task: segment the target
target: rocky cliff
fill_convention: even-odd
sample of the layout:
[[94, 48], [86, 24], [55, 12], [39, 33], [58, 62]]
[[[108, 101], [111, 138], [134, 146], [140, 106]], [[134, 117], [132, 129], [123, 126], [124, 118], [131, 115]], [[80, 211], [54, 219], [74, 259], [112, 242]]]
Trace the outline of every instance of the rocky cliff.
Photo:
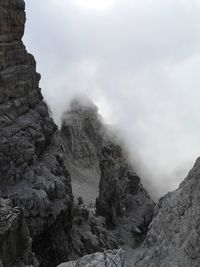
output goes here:
[[178, 189], [161, 198], [157, 205], [154, 218], [151, 225], [141, 251], [138, 256], [135, 265], [139, 267], [170, 267], [168, 266], [195, 267], [200, 266], [200, 205], [199, 207], [200, 199], [200, 159], [198, 159], [193, 168]]
[[[71, 208], [72, 199], [70, 179], [69, 175], [65, 167], [65, 158], [63, 149], [57, 127], [49, 116], [46, 104], [44, 103], [39, 84], [40, 76], [36, 71], [36, 63], [32, 55], [28, 54], [21, 40], [24, 32], [25, 16], [24, 10], [25, 6], [24, 1], [20, 0], [0, 0], [0, 7], [0, 109], [0, 197], [11, 199], [14, 205], [22, 208], [33, 242], [33, 246], [42, 264], [44, 255], [52, 253], [56, 262], [57, 246], [54, 246], [53, 233], [49, 235], [49, 231], [55, 231], [55, 224], [59, 224], [61, 229], [63, 223], [67, 218]], [[40, 254], [42, 250], [43, 255]]]
[[21, 267], [30, 265], [31, 266], [38, 266], [38, 263], [31, 250], [32, 241], [29, 234], [28, 228], [25, 221], [22, 211], [18, 207], [13, 207], [11, 201], [7, 199], [0, 199], [0, 256], [1, 254], [0, 261], [0, 266], [6, 266]]
[[[70, 110], [64, 114], [61, 130], [61, 134], [66, 151], [68, 160], [71, 166], [69, 168], [72, 179], [73, 191], [77, 192], [87, 206], [89, 200], [94, 202], [94, 196], [97, 196], [96, 205], [96, 215], [105, 218], [105, 226], [110, 234], [115, 232], [114, 236], [119, 240], [124, 247], [135, 248], [139, 246], [146, 234], [148, 226], [151, 221], [154, 211], [154, 204], [143, 187], [138, 176], [128, 162], [127, 155], [120, 145], [120, 143], [116, 136], [104, 125], [99, 114], [96, 106], [88, 100], [75, 98], [72, 104]], [[78, 191], [76, 184], [81, 185]], [[99, 192], [97, 195], [97, 184], [99, 188]]]
[[118, 144], [106, 139], [103, 144], [100, 156], [100, 163], [101, 175], [99, 187], [99, 196], [96, 203], [97, 214], [105, 217], [108, 227], [116, 227], [122, 240], [127, 243], [132, 247], [137, 247], [139, 242], [141, 241], [146, 234], [150, 222], [151, 222], [154, 212], [154, 203], [149, 196], [141, 184], [140, 177], [135, 173], [133, 169], [127, 161], [126, 155], [123, 150]]
[[[70, 110], [63, 115], [63, 124], [60, 132], [49, 115], [47, 107], [43, 99], [39, 85], [40, 76], [36, 71], [36, 63], [33, 56], [27, 53], [22, 41], [25, 21], [25, 5], [23, 0], [0, 0], [0, 164], [0, 266], [7, 267], [28, 267], [47, 266], [54, 267], [62, 262], [73, 261], [60, 266], [115, 266], [124, 267], [124, 254], [122, 250], [106, 251], [123, 246], [128, 252], [129, 266], [144, 267], [173, 267], [177, 266], [188, 267], [200, 267], [200, 219], [199, 198], [200, 159], [198, 159], [187, 177], [178, 189], [161, 198], [154, 210], [154, 204], [143, 187], [139, 178], [128, 161], [124, 150], [114, 135], [108, 133], [98, 113], [97, 107], [89, 101], [82, 103], [77, 99], [72, 102]], [[76, 259], [88, 254], [92, 254], [78, 260]], [[73, 202], [73, 193], [76, 201]]]
[[[128, 262], [126, 266], [145, 267], [174, 267], [178, 266], [189, 267], [195, 267], [200, 266], [200, 258], [199, 254], [200, 246], [200, 237], [199, 224], [200, 220], [199, 195], [200, 159], [198, 159], [188, 176], [178, 189], [161, 198], [154, 209], [154, 204], [141, 184], [140, 179], [128, 162], [125, 154], [122, 148], [112, 135], [107, 135], [105, 127], [99, 119], [97, 109], [91, 104], [87, 107], [76, 100], [70, 111], [65, 114], [63, 125], [61, 130], [64, 144], [73, 165], [74, 169], [78, 169], [79, 174], [76, 179], [81, 185], [79, 195], [83, 195], [84, 200], [85, 185], [87, 189], [87, 180], [83, 174], [84, 169], [91, 172], [89, 184], [93, 180], [95, 185], [99, 179], [99, 193], [96, 204], [96, 213], [105, 218], [106, 227], [112, 232], [114, 230], [115, 234], [122, 242], [124, 247], [127, 251]], [[98, 170], [99, 175], [93, 175], [93, 168]], [[90, 191], [95, 190], [91, 186]], [[84, 178], [84, 183], [80, 180]]]
[[[0, 227], [1, 238], [0, 243], [0, 262], [4, 267], [29, 265], [50, 266], [54, 267], [61, 262], [76, 259], [86, 254], [107, 249], [118, 246], [118, 242], [107, 232], [103, 218], [97, 218], [80, 205], [73, 204], [70, 175], [67, 169], [68, 167], [73, 176], [77, 176], [71, 170], [71, 166], [79, 166], [90, 169], [95, 163], [90, 156], [90, 150], [94, 149], [92, 156], [96, 156], [97, 143], [90, 144], [77, 130], [73, 140], [72, 147], [66, 151], [56, 125], [50, 117], [39, 87], [40, 76], [36, 71], [36, 63], [33, 56], [28, 54], [21, 40], [24, 32], [25, 16], [25, 5], [23, 0], [1, 0], [0, 5], [0, 17], [1, 21], [0, 28], [0, 195], [3, 204], [6, 198], [10, 204], [5, 206], [0, 210], [2, 217]], [[81, 162], [81, 157], [78, 158], [80, 148], [82, 143], [90, 148], [80, 152], [85, 155], [89, 158]], [[85, 129], [89, 136], [93, 133], [89, 124], [85, 123]], [[95, 166], [93, 170], [98, 173], [99, 166]], [[64, 141], [71, 143], [70, 136]], [[73, 146], [79, 152], [74, 154]], [[35, 255], [31, 251], [31, 245]], [[4, 226], [7, 221], [8, 225]]]
[[[66, 152], [68, 169], [69, 169], [72, 180], [73, 191], [75, 198], [82, 197], [85, 203], [94, 205], [96, 199], [98, 195], [98, 191], [100, 176], [100, 172], [98, 156], [100, 151], [103, 138], [103, 134], [104, 130], [101, 123], [101, 119], [98, 113], [98, 109], [89, 99], [85, 98], [83, 99], [77, 98], [72, 101], [69, 111], [63, 114], [63, 121], [61, 129], [61, 135], [65, 148]], [[84, 188], [84, 193], [80, 194]]]

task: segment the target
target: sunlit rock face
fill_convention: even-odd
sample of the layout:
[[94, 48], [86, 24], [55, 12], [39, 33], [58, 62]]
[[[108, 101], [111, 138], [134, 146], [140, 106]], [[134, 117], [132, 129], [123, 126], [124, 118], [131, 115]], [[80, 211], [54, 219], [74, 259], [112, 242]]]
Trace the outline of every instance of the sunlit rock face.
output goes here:
[[[40, 244], [35, 241], [41, 237], [57, 221], [58, 217], [61, 224], [70, 212], [72, 199], [70, 178], [67, 170], [65, 166], [65, 161], [64, 150], [57, 127], [49, 115], [47, 107], [43, 100], [39, 84], [40, 76], [36, 71], [36, 63], [33, 56], [28, 54], [21, 40], [24, 32], [25, 14], [24, 10], [25, 6], [24, 1], [20, 0], [1, 0], [0, 3], [0, 109], [0, 193], [2, 197], [10, 198], [15, 205], [22, 208], [31, 234], [34, 240], [34, 248], [39, 251]], [[50, 243], [47, 236], [42, 242]], [[60, 217], [64, 216], [63, 221]]]

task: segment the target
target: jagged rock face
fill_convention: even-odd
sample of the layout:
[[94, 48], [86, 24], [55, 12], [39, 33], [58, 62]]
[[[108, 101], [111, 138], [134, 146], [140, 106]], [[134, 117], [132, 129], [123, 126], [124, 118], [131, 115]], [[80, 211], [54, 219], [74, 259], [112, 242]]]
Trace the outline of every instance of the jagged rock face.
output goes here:
[[[116, 136], [106, 129], [105, 125], [101, 121], [99, 117], [97, 108], [91, 103], [85, 107], [80, 100], [75, 99], [69, 112], [65, 113], [61, 131], [67, 153], [68, 153], [69, 162], [73, 162], [73, 167], [69, 168], [73, 183], [77, 179], [73, 173], [79, 173], [77, 183], [81, 185], [78, 191], [85, 202], [85, 192], [87, 195], [88, 182], [99, 186], [99, 191], [98, 198], [96, 202], [96, 210], [98, 216], [104, 216], [106, 219], [106, 226], [116, 228], [117, 226], [118, 235], [127, 243], [133, 247], [138, 246], [138, 242], [145, 236], [149, 224], [152, 218], [154, 210], [154, 204], [140, 183], [140, 179], [128, 163], [126, 154], [120, 146]], [[94, 175], [94, 169], [98, 170], [99, 175]], [[88, 177], [82, 170], [87, 170]], [[91, 186], [91, 192], [95, 188]]]
[[125, 253], [124, 251], [120, 249], [121, 250], [106, 251], [103, 253], [97, 253], [90, 255], [85, 256], [82, 258], [76, 261], [72, 262], [64, 263], [58, 266], [59, 267], [86, 267], [84, 266], [91, 267], [124, 267], [125, 261]]
[[105, 218], [101, 217], [95, 217], [93, 213], [88, 211], [89, 210], [82, 205], [80, 206], [75, 206], [72, 213], [73, 220], [71, 229], [70, 234], [72, 251], [71, 256], [71, 260], [74, 260], [88, 254], [91, 254], [96, 252], [100, 252], [104, 251], [108, 249], [116, 249], [120, 246], [120, 242], [113, 233], [106, 230]]
[[25, 18], [25, 14], [24, 9], [25, 9], [25, 5], [24, 1], [20, 0], [2, 0], [0, 5], [1, 11], [1, 16], [0, 37], [0, 41], [3, 42], [17, 41], [21, 41], [24, 31]]
[[[23, 63], [25, 61], [26, 55], [25, 49], [23, 44], [21, 40], [24, 32], [25, 16], [24, 8], [25, 6], [24, 1], [20, 0], [2, 0], [0, 3], [0, 12], [1, 16], [0, 33], [0, 70], [12, 65]], [[5, 94], [1, 92], [0, 99], [0, 103], [2, 102], [4, 97], [6, 97], [6, 92]]]
[[[153, 204], [139, 182], [139, 178], [131, 171], [127, 164], [120, 147], [107, 140], [103, 125], [99, 119], [97, 109], [92, 104], [90, 108], [81, 106], [79, 102], [73, 102], [71, 112], [67, 113], [61, 131], [63, 142], [57, 128], [50, 116], [39, 87], [40, 76], [36, 71], [36, 63], [33, 56], [28, 54], [21, 40], [24, 30], [25, 17], [23, 0], [0, 0], [0, 7], [0, 132], [0, 197], [11, 199], [14, 205], [20, 207], [23, 211], [25, 223], [20, 212], [19, 216], [12, 210], [12, 216], [8, 218], [10, 224], [4, 230], [8, 235], [10, 239], [4, 241], [4, 235], [0, 241], [2, 252], [1, 264], [7, 267], [27, 264], [38, 265], [31, 253], [31, 244], [26, 223], [33, 241], [33, 250], [40, 265], [53, 267], [62, 262], [99, 250], [117, 247], [119, 243], [112, 233], [104, 229], [105, 225], [100, 217], [91, 216], [85, 209], [79, 208], [77, 212], [72, 205], [73, 201], [69, 171], [76, 182], [77, 190], [76, 198], [81, 193], [90, 194], [88, 201], [97, 196], [97, 187], [101, 175], [100, 190], [97, 209], [98, 214], [106, 216], [107, 221], [118, 226], [125, 222], [125, 230], [138, 233], [145, 231], [151, 217]], [[106, 254], [102, 257], [98, 258], [100, 266], [112, 264], [105, 261]], [[86, 191], [82, 190], [86, 183], [88, 187]], [[27, 244], [27, 249], [22, 250], [23, 245]], [[113, 198], [114, 193], [121, 195]], [[10, 237], [10, 226], [13, 230]], [[21, 243], [17, 248], [16, 243]], [[18, 255], [23, 258], [18, 260]], [[10, 241], [14, 247], [10, 247]], [[7, 256], [8, 251], [11, 256]]]
[[[84, 106], [77, 98], [72, 102], [70, 111], [65, 113], [63, 116], [63, 121], [61, 130], [61, 134], [63, 142], [64, 143], [67, 155], [68, 168], [70, 172], [72, 183], [73, 191], [75, 198], [79, 197], [81, 191], [84, 202], [88, 204], [91, 202], [95, 203], [95, 200], [98, 195], [98, 185], [100, 177], [100, 173], [98, 155], [101, 148], [103, 128], [99, 117], [97, 107], [93, 103], [89, 103], [89, 106]], [[83, 192], [84, 188], [85, 192]]]
[[99, 188], [100, 193], [97, 202], [97, 213], [102, 215], [106, 217], [108, 224], [114, 225], [118, 225], [121, 219], [130, 215], [130, 213], [133, 220], [141, 230], [145, 230], [151, 220], [153, 213], [154, 204], [151, 200], [141, 184], [139, 176], [135, 173], [129, 164], [128, 164], [123, 151], [119, 145], [113, 143], [108, 141], [104, 145], [101, 152], [100, 163], [101, 174], [101, 178]]
[[91, 102], [86, 105], [83, 103], [81, 103], [81, 99], [77, 98], [71, 102], [70, 111], [64, 113], [62, 117], [62, 127], [61, 132], [63, 132], [62, 136], [66, 143], [66, 151], [73, 160], [73, 163], [84, 168], [89, 168], [96, 164], [96, 158], [101, 148], [103, 128], [97, 107]]
[[99, 197], [96, 204], [97, 214], [106, 217], [107, 225], [111, 227], [116, 227], [119, 232], [119, 235], [124, 242], [132, 247], [137, 247], [139, 242], [141, 241], [146, 234], [148, 226], [152, 219], [154, 212], [154, 204], [141, 184], [140, 179], [128, 163], [124, 152], [120, 146], [110, 141], [105, 141], [101, 153], [100, 162], [101, 176], [99, 188]]
[[9, 267], [22, 267], [26, 265], [38, 266], [37, 262], [34, 256], [31, 252], [31, 244], [32, 240], [31, 240], [27, 226], [22, 213], [20, 209], [12, 207], [10, 200], [0, 199], [0, 266]]
[[36, 71], [36, 64], [32, 55], [28, 54], [21, 40], [24, 30], [25, 15], [24, 10], [24, 1], [20, 0], [0, 0], [0, 18], [1, 22], [0, 29], [0, 185], [0, 195], [6, 198], [10, 198], [14, 204], [22, 208], [32, 237], [37, 238], [51, 227], [62, 214], [68, 214], [71, 208], [72, 196], [71, 190], [70, 177], [65, 165], [64, 149], [56, 126], [48, 113], [47, 107], [43, 100], [39, 84], [40, 76]]
[[177, 190], [169, 193], [160, 200], [157, 206], [154, 218], [152, 222], [143, 246], [141, 251], [137, 259], [135, 266], [142, 267], [166, 267], [171, 266], [192, 267], [196, 267], [200, 266], [200, 205], [199, 207], [200, 199], [200, 159], [198, 159], [187, 177]]

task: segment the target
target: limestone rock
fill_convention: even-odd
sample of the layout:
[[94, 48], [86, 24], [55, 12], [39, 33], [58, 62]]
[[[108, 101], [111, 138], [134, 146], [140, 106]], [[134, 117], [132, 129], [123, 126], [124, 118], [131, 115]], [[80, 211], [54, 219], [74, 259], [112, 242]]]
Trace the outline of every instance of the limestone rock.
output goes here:
[[0, 199], [0, 260], [1, 266], [8, 267], [22, 267], [26, 265], [39, 266], [31, 251], [31, 247], [32, 241], [30, 237], [28, 229], [21, 210], [17, 207], [13, 207], [10, 200]]
[[[33, 249], [39, 262], [40, 266], [54, 267], [61, 262], [77, 258], [86, 254], [106, 249], [111, 247], [109, 237], [101, 222], [93, 216], [84, 217], [84, 212], [89, 212], [80, 209], [76, 212], [72, 205], [73, 201], [70, 176], [68, 170], [75, 166], [80, 166], [82, 174], [82, 169], [93, 169], [93, 174], [98, 175], [99, 170], [97, 153], [98, 141], [99, 121], [89, 120], [89, 116], [94, 117], [93, 113], [86, 110], [84, 114], [88, 114], [88, 119], [85, 119], [85, 115], [81, 117], [82, 112], [78, 114], [80, 122], [84, 117], [82, 126], [85, 130], [80, 132], [79, 124], [74, 124], [77, 119], [73, 120], [73, 127], [65, 127], [65, 133], [72, 132], [76, 134], [68, 135], [64, 140], [67, 145], [63, 146], [63, 142], [57, 127], [50, 117], [39, 86], [40, 75], [36, 71], [36, 63], [34, 57], [27, 52], [21, 40], [24, 30], [25, 17], [23, 0], [1, 0], [0, 5], [0, 17], [1, 21], [0, 32], [0, 197], [11, 199], [14, 204], [23, 210], [24, 217], [33, 240]], [[76, 102], [71, 105], [76, 110]], [[73, 167], [68, 163], [73, 159]], [[16, 230], [14, 238], [18, 239]]]
[[[90, 199], [95, 196], [94, 192], [99, 184], [99, 192], [96, 196], [98, 197], [96, 203], [96, 212], [98, 216], [102, 216], [106, 218], [106, 227], [111, 228], [117, 231], [116, 236], [120, 236], [125, 242], [134, 247], [143, 239], [146, 234], [148, 226], [151, 221], [154, 211], [154, 204], [143, 187], [138, 176], [128, 162], [126, 154], [115, 135], [104, 125], [98, 113], [97, 107], [92, 102], [75, 99], [72, 103], [70, 110], [64, 114], [61, 134], [67, 153], [68, 161], [71, 165], [69, 169], [72, 179], [73, 191], [76, 191], [76, 183], [80, 186], [77, 191], [81, 195], [75, 195], [76, 197], [81, 196], [87, 205], [88, 200], [85, 196], [90, 190]], [[94, 170], [97, 170], [96, 175]]]
[[[70, 220], [70, 214], [72, 199], [71, 184], [70, 177], [65, 164], [65, 151], [57, 127], [49, 115], [47, 107], [43, 99], [39, 85], [40, 76], [36, 71], [36, 63], [33, 56], [28, 54], [21, 40], [24, 31], [25, 15], [24, 9], [25, 5], [23, 0], [1, 0], [0, 3], [0, 109], [0, 196], [11, 199], [15, 205], [23, 209], [24, 214], [33, 242], [33, 246], [36, 253], [41, 253], [42, 242], [48, 245], [55, 254], [57, 249], [54, 244], [49, 242], [51, 238], [46, 234], [51, 229], [55, 229], [54, 225], [60, 222], [60, 228], [65, 228], [62, 222]], [[39, 244], [36, 240], [42, 240]]]
[[72, 223], [72, 227], [70, 231], [71, 247], [71, 259], [73, 260], [81, 257], [85, 255], [90, 254], [97, 252], [102, 252], [109, 249], [116, 249], [120, 246], [120, 242], [114, 234], [110, 231], [106, 230], [105, 218], [101, 217], [96, 217], [93, 212], [88, 211], [88, 209], [82, 205], [80, 206], [75, 206], [72, 212], [72, 216], [73, 220]]
[[76, 261], [61, 264], [57, 267], [124, 267], [125, 259], [125, 253], [124, 251], [120, 249], [121, 250], [106, 251], [102, 253], [97, 253], [90, 255], [85, 256], [82, 258]]
[[200, 159], [198, 159], [193, 168], [178, 189], [161, 198], [156, 208], [155, 215], [149, 230], [141, 251], [138, 256], [135, 266], [140, 267], [169, 267], [167, 266], [195, 267], [200, 266], [200, 208], [199, 204], [200, 198]]
[[98, 186], [100, 178], [100, 173], [98, 155], [101, 148], [102, 138], [102, 133], [104, 130], [101, 123], [101, 119], [98, 113], [98, 109], [91, 101], [87, 99], [81, 100], [77, 98], [72, 101], [71, 105], [70, 110], [63, 115], [63, 121], [61, 129], [61, 134], [64, 145], [66, 150], [67, 156], [67, 162], [71, 177], [74, 197], [76, 198], [80, 197], [80, 192], [82, 192], [81, 196], [86, 204], [95, 203], [95, 200], [98, 195]]
[[128, 163], [123, 150], [119, 145], [114, 143], [111, 141], [105, 141], [101, 151], [100, 163], [101, 175], [99, 190], [100, 194], [97, 200], [97, 214], [99, 214], [106, 217], [108, 224], [113, 225], [117, 225], [122, 223], [128, 216], [129, 220], [131, 217], [133, 231], [137, 232], [138, 231], [142, 232], [146, 231], [149, 224], [153, 215], [154, 204], [143, 187], [140, 181], [139, 177]]
[[111, 227], [117, 227], [120, 233], [120, 235], [125, 242], [134, 247], [138, 245], [138, 241], [143, 238], [146, 234], [148, 226], [152, 219], [154, 212], [154, 202], [152, 201], [143, 187], [138, 176], [128, 162], [124, 151], [119, 145], [110, 140], [105, 140], [101, 150], [100, 161], [101, 176], [99, 188], [99, 197], [96, 204], [97, 210], [97, 214], [106, 217], [107, 225]]
[[25, 4], [23, 0], [2, 0], [0, 4], [1, 25], [0, 28], [0, 42], [2, 42], [21, 41], [24, 31], [25, 18], [25, 14], [24, 10], [25, 8]]

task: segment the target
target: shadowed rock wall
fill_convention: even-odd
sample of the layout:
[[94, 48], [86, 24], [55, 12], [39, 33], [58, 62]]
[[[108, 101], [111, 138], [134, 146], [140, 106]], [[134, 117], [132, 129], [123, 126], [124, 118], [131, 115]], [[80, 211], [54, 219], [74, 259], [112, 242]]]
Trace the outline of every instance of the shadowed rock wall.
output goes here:
[[[71, 207], [72, 197], [70, 177], [65, 165], [64, 149], [61, 140], [57, 127], [49, 115], [47, 107], [43, 100], [39, 84], [40, 76], [36, 71], [36, 63], [33, 56], [28, 54], [21, 40], [24, 32], [25, 16], [25, 5], [23, 0], [1, 0], [0, 3], [0, 109], [0, 196], [11, 199], [15, 205], [22, 208], [29, 230], [34, 241], [46, 236], [43, 234], [48, 231], [59, 220], [61, 229], [63, 221], [67, 220]], [[34, 249], [40, 253], [40, 244], [36, 242]], [[49, 236], [41, 242], [47, 243], [49, 248]], [[51, 240], [52, 252], [53, 250], [53, 241]]]

